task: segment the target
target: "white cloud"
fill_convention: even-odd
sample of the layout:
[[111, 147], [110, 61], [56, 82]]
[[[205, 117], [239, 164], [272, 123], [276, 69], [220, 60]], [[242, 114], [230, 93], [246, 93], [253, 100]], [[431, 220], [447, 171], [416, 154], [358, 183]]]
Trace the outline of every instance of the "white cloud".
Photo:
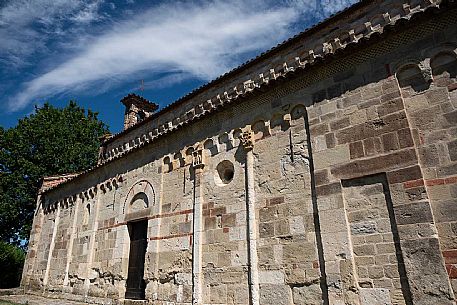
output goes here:
[[27, 57], [39, 51], [47, 48], [47, 43], [50, 38], [63, 34], [62, 25], [70, 20], [75, 24], [83, 23], [87, 24], [100, 18], [97, 11], [102, 0], [10, 0], [0, 7], [0, 35], [1, 39], [0, 50], [0, 62], [8, 62], [10, 67], [19, 67], [28, 63]]
[[[235, 66], [244, 55], [266, 49], [291, 35], [290, 26], [305, 13], [315, 10], [318, 5], [314, 0], [296, 0], [284, 5], [278, 5], [261, 1], [251, 1], [247, 4], [240, 1], [225, 2], [219, 1], [200, 4], [168, 3], [150, 9], [127, 21], [120, 22], [99, 36], [91, 38], [84, 37], [85, 45], [83, 49], [56, 67], [25, 84], [20, 92], [9, 100], [9, 111], [15, 111], [23, 108], [30, 103], [43, 98], [69, 91], [88, 90], [96, 90], [102, 83], [105, 89], [111, 84], [116, 84], [132, 76], [147, 73], [149, 77], [163, 73], [176, 73], [159, 80], [157, 86], [165, 86], [191, 76], [209, 80]], [[348, 1], [338, 0], [342, 3]]]
[[[97, 21], [103, 18], [98, 12], [100, 6], [102, 2], [101, 0], [97, 1], [95, 1], [90, 3], [86, 3], [83, 7], [72, 16], [70, 17], [70, 21], [71, 20], [78, 23], [83, 23], [87, 24], [92, 22]], [[113, 9], [115, 8], [114, 3], [111, 3], [111, 8]]]

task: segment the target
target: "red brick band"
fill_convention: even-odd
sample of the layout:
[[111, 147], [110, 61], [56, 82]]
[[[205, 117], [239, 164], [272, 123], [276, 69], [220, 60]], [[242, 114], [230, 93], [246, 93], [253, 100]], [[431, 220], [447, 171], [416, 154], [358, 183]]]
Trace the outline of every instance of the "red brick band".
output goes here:
[[151, 219], [163, 218], [170, 217], [178, 215], [182, 215], [189, 214], [193, 213], [193, 209], [186, 209], [188, 210], [184, 210], [175, 212], [167, 213], [156, 215], [152, 215], [147, 217], [148, 220]]
[[[184, 215], [191, 214], [193, 213], [193, 209], [186, 209], [188, 210], [176, 211], [178, 212], [167, 213], [155, 215], [148, 216], [148, 217], [144, 219], [148, 219], [147, 220], [153, 219], [170, 217], [180, 215]], [[98, 230], [103, 230], [110, 229], [124, 225], [125, 225], [128, 223], [124, 221], [125, 222], [121, 222], [114, 224], [98, 228]]]
[[456, 184], [457, 182], [457, 176], [452, 176], [454, 177], [441, 178], [425, 180], [423, 179], [419, 179], [407, 181], [403, 184], [406, 189], [412, 188], [425, 185], [428, 186], [443, 185], [452, 184]]
[[175, 238], [183, 237], [188, 236], [193, 236], [193, 233], [179, 233], [181, 234], [176, 234], [165, 236], [161, 236], [151, 237], [148, 239], [153, 240], [161, 240]]

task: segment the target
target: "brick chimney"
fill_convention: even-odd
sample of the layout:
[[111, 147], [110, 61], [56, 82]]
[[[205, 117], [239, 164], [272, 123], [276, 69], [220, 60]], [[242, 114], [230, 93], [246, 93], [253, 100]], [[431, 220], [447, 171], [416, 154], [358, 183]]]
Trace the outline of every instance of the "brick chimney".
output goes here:
[[124, 130], [136, 124], [145, 119], [154, 113], [158, 109], [158, 105], [149, 101], [142, 97], [135, 94], [129, 94], [120, 101], [125, 105]]

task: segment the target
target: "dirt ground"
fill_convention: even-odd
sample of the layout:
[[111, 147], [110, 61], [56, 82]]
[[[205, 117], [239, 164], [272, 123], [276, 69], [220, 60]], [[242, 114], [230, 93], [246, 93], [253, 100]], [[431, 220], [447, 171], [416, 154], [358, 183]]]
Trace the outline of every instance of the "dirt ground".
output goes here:
[[16, 305], [20, 304], [35, 305], [85, 305], [89, 303], [82, 303], [65, 300], [51, 299], [33, 295], [17, 294], [19, 295], [0, 295], [0, 305]]

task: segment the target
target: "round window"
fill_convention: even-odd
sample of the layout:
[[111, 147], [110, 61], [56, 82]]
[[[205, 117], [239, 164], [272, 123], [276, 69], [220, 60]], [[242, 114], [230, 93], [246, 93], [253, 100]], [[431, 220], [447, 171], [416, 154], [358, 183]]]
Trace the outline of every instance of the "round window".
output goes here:
[[227, 160], [224, 160], [219, 163], [216, 168], [216, 174], [215, 176], [216, 184], [220, 185], [224, 185], [229, 183], [233, 180], [234, 174], [234, 167], [233, 163]]

